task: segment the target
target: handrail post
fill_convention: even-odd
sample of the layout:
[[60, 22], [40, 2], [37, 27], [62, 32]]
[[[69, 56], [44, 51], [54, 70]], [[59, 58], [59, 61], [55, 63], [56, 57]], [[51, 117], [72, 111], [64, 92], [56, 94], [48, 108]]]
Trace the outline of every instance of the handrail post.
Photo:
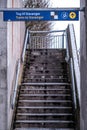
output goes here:
[[64, 32], [62, 35], [62, 49], [64, 49]]

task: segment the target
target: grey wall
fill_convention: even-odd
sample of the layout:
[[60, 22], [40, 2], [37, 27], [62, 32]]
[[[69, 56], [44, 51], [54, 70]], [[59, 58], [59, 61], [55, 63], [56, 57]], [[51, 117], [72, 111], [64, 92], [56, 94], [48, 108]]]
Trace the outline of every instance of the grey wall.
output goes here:
[[[11, 98], [10, 98], [13, 92], [13, 86], [14, 76], [16, 65], [16, 61], [17, 63], [18, 59], [21, 59], [21, 55], [22, 51], [24, 38], [25, 28], [25, 23], [23, 22], [4, 22], [3, 19], [3, 14], [4, 13], [0, 12], [0, 130], [9, 130], [11, 123], [12, 119], [13, 111], [11, 108], [10, 102]], [[0, 0], [0, 8], [18, 8], [22, 7], [22, 1], [18, 0]]]
[[[14, 112], [11, 107], [10, 102], [12, 99], [13, 94], [15, 85], [14, 82], [16, 78], [15, 72], [18, 60], [19, 59], [21, 59], [21, 55], [24, 42], [25, 26], [25, 22], [19, 22], [21, 21], [17, 22], [16, 21], [14, 22], [10, 22], [12, 21], [8, 22], [7, 23], [7, 78], [8, 94], [8, 98], [7, 96], [8, 102], [7, 100], [8, 105], [7, 103], [8, 109], [7, 107], [8, 111], [8, 130], [9, 130], [10, 127], [12, 122], [13, 112]], [[13, 0], [13, 3], [12, 0], [8, 0], [8, 8], [22, 8], [22, 0]], [[22, 64], [21, 65], [22, 67]]]
[[[87, 10], [84, 14], [84, 12], [81, 12], [81, 26], [80, 24], [81, 29], [81, 33], [80, 37], [81, 43], [81, 50], [80, 48], [81, 54], [81, 69], [80, 67], [81, 73], [81, 130], [87, 130]], [[85, 0], [81, 0], [81, 7], [87, 6], [86, 5], [85, 1], [86, 3], [87, 1]]]
[[[3, 22], [3, 15], [0, 11], [0, 130], [7, 130], [7, 84], [6, 86], [7, 82], [7, 72], [6, 68], [7, 64], [6, 58], [7, 60], [7, 26], [5, 22]], [[7, 6], [7, 0], [0, 0], [0, 8], [3, 8]]]

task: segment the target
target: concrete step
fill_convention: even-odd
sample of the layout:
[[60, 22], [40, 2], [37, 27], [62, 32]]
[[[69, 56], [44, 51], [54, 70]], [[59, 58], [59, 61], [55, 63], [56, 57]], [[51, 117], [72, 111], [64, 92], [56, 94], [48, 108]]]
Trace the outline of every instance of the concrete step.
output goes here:
[[73, 121], [67, 121], [65, 120], [66, 121], [62, 120], [64, 121], [56, 120], [57, 121], [53, 120], [17, 120], [16, 123], [73, 123]]
[[66, 106], [71, 107], [72, 107], [72, 102], [68, 103], [69, 102], [32, 102], [34, 101], [30, 102], [25, 102], [27, 101], [23, 102], [18, 102], [18, 107], [26, 106], [26, 107], [30, 106], [37, 107], [43, 107], [44, 106], [49, 107], [47, 106], [52, 107], [58, 106], [57, 107], [59, 106], [60, 107], [68, 107]]
[[64, 83], [68, 82], [68, 83], [70, 82], [65, 79], [65, 80], [60, 79], [62, 80], [58, 79], [49, 79], [51, 78], [47, 79], [40, 79], [36, 78], [38, 79], [23, 79], [22, 83], [23, 82], [33, 82], [31, 83], [36, 82], [41, 82], [39, 83], [44, 82], [50, 82], [48, 83], [54, 82], [52, 83], [57, 82], [61, 82], [59, 83], [66, 82]]
[[52, 73], [54, 74], [50, 74], [52, 75], [45, 73], [43, 74], [39, 73], [37, 74], [33, 73], [35, 74], [31, 73], [32, 74], [30, 75], [30, 73], [26, 73], [28, 74], [24, 76], [27, 77], [25, 76], [39, 76], [37, 77], [42, 76], [53, 77], [51, 76], [56, 77], [61, 77], [59, 78], [63, 77], [61, 78], [66, 77], [67, 77], [67, 72], [65, 75], [65, 73], [60, 75], [59, 73], [57, 74]]
[[61, 84], [60, 82], [56, 83], [57, 82], [54, 83], [50, 82], [52, 83], [48, 83], [42, 82], [44, 83], [33, 82], [35, 83], [22, 83], [21, 86], [33, 86], [31, 85], [36, 86], [40, 86], [38, 87], [42, 86], [46, 86], [44, 87], [49, 86], [55, 86], [53, 85], [62, 86], [70, 86], [72, 84], [70, 83], [66, 83], [68, 82], [64, 83], [62, 82]]
[[49, 99], [41, 100], [37, 99], [39, 100], [32, 100], [20, 99], [19, 97], [19, 102], [23, 102], [21, 103], [26, 102], [28, 103], [29, 101], [29, 103], [33, 102], [37, 103], [35, 102], [40, 103], [62, 103], [60, 104], [64, 103], [68, 104], [66, 103], [72, 103], [72, 101], [70, 100], [56, 100], [58, 99], [54, 100], [47, 100]]
[[17, 113], [17, 116], [73, 116], [73, 114], [67, 113]]
[[72, 107], [66, 107], [52, 106], [30, 106], [32, 107], [28, 106], [19, 106], [17, 109], [17, 113], [44, 113], [42, 112], [49, 113], [68, 113], [69, 114], [70, 113], [71, 115], [72, 111]]
[[15, 129], [13, 130], [74, 130], [76, 129], [68, 128], [17, 128]]
[[29, 80], [34, 79], [41, 79], [50, 80], [54, 79], [55, 80], [64, 80], [62, 81], [67, 80], [69, 79], [66, 78], [61, 78], [55, 77], [51, 77], [47, 78], [49, 77], [45, 78], [47, 77], [43, 76], [38, 77], [40, 76], [34, 77], [35, 76], [31, 77], [32, 76], [28, 77], [24, 77], [24, 79], [31, 79]]
[[44, 127], [42, 128], [74, 128], [74, 122], [72, 121], [63, 121], [55, 120], [57, 121], [51, 120], [47, 120], [49, 121], [45, 120], [40, 121], [34, 120], [33, 121], [27, 120], [29, 121], [24, 120], [20, 121], [22, 120], [17, 120], [15, 126], [16, 124], [16, 127], [20, 128], [22, 126], [25, 128], [34, 127], [32, 128], [36, 127], [35, 128], [37, 127], [40, 128]]
[[[62, 102], [63, 103], [59, 102], [51, 102], [53, 103], [49, 102], [19, 102], [18, 105], [20, 107], [24, 106], [29, 107], [27, 106], [40, 107], [44, 107], [44, 104], [47, 108], [47, 106], [52, 107], [58, 106], [61, 107], [72, 107], [72, 103]], [[44, 111], [44, 108], [43, 109]]]
[[22, 84], [21, 89], [29, 89], [27, 88], [31, 89], [30, 88], [36, 89], [34, 88], [39, 89], [37, 88], [46, 89], [57, 89], [58, 88], [64, 90], [62, 89], [66, 90], [64, 89], [68, 90], [66, 89], [71, 89], [71, 86], [69, 85], [53, 85], [55, 86], [51, 85], [46, 86], [48, 85], [35, 85], [37, 86], [31, 85], [33, 86], [28, 85], [24, 85], [24, 87]]
[[39, 100], [37, 99], [41, 100], [45, 99], [50, 100], [50, 99], [63, 100], [71, 100], [71, 95], [69, 95], [65, 94], [67, 95], [62, 94], [64, 95], [60, 94], [59, 95], [57, 94], [20, 94], [20, 95], [19, 99], [23, 99], [32, 100], [36, 100], [34, 99]]
[[[51, 104], [52, 105], [52, 104], [55, 105], [55, 104], [58, 104], [55, 106], [60, 105], [60, 106], [72, 106], [72, 100], [65, 100], [65, 99], [64, 100], [59, 100], [57, 98], [54, 98], [54, 100], [53, 99], [49, 99], [49, 98], [43, 98], [43, 99], [39, 98], [37, 100], [35, 97], [34, 99], [31, 98], [31, 99], [27, 99], [25, 97], [19, 97], [19, 103], [23, 104], [24, 103], [25, 105], [29, 105], [32, 103], [35, 105], [37, 103], [38, 105], [40, 104], [40, 105], [43, 104], [44, 105], [44, 102], [45, 104], [49, 104], [50, 105]], [[35, 99], [36, 99], [36, 100]], [[34, 103], [35, 103], [35, 104]]]
[[37, 50], [27, 50], [25, 59], [23, 75], [22, 80], [23, 78], [22, 83], [20, 87], [20, 91], [17, 106], [14, 124], [14, 129], [18, 128], [22, 130], [23, 128], [29, 130], [65, 130], [74, 130], [75, 126], [74, 120], [73, 109], [73, 105], [71, 92], [71, 84], [69, 70], [69, 65], [65, 62], [66, 50], [64, 49], [47, 49], [49, 50], [43, 49], [39, 49]]
[[71, 93], [70, 90], [63, 90], [59, 89], [61, 90], [57, 89], [33, 89], [35, 90], [31, 89], [21, 89], [20, 93], [22, 94], [26, 94], [24, 93], [29, 94], [45, 94], [43, 93], [52, 94], [70, 94]]
[[50, 120], [48, 119], [53, 120], [60, 120], [61, 121], [65, 120], [68, 121], [66, 120], [73, 121], [73, 115], [72, 114], [62, 113], [64, 114], [52, 113], [17, 113], [16, 118], [16, 120], [43, 120], [45, 117], [45, 120]]

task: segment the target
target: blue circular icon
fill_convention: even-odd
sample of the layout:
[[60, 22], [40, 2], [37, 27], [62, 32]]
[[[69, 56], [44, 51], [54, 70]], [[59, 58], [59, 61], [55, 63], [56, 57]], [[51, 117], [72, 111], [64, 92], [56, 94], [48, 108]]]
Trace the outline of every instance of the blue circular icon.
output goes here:
[[68, 17], [68, 13], [66, 12], [62, 12], [61, 16], [62, 16], [63, 19], [67, 19]]

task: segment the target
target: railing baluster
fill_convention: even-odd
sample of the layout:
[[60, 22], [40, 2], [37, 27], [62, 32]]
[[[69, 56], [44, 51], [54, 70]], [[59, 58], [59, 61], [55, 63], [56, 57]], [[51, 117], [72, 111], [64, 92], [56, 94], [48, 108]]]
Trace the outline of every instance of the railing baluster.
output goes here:
[[57, 47], [57, 35], [56, 37], [56, 49]]

